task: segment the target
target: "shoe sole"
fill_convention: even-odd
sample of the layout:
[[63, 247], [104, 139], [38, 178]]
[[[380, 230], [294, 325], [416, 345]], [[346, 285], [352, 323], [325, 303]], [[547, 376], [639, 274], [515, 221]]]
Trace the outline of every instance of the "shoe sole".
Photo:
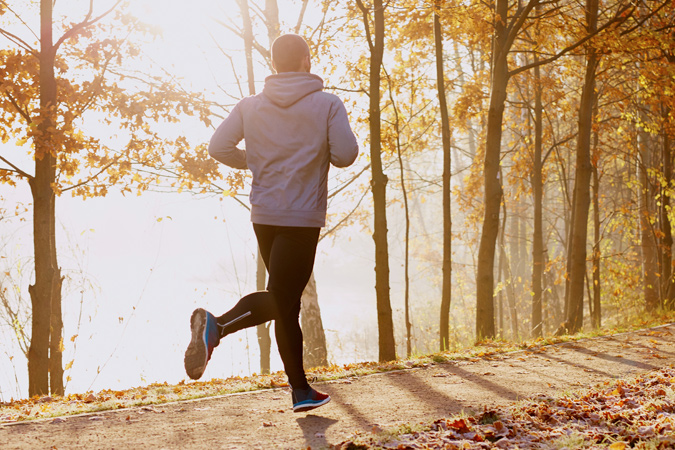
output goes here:
[[206, 310], [199, 308], [194, 311], [190, 319], [191, 331], [192, 335], [191, 340], [185, 353], [184, 363], [186, 372], [191, 379], [196, 380], [202, 376], [206, 366], [208, 358], [208, 354], [205, 341], [206, 319]]
[[293, 412], [303, 412], [311, 410], [317, 408], [326, 404], [331, 401], [331, 397], [329, 396], [321, 402], [301, 405], [296, 408], [294, 405], [293, 410]]

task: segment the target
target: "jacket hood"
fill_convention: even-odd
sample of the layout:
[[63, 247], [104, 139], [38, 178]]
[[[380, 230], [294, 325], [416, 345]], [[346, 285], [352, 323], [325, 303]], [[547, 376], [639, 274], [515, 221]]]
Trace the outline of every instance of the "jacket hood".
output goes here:
[[285, 108], [291, 106], [301, 99], [310, 94], [323, 89], [323, 80], [318, 76], [310, 73], [302, 72], [286, 72], [269, 76], [265, 80], [265, 85], [262, 93], [272, 102], [277, 105]]

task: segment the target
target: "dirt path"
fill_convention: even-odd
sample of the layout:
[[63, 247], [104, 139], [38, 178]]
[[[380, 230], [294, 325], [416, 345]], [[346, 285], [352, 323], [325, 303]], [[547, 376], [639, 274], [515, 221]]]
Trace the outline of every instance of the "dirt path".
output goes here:
[[292, 414], [290, 407], [290, 393], [283, 388], [179, 403], [93, 414], [0, 426], [0, 449], [94, 448], [98, 449], [147, 448], [171, 449], [196, 448], [221, 449], [252, 448], [322, 448], [342, 442], [358, 433], [365, 433], [406, 423], [428, 422], [463, 411], [470, 413], [533, 396], [588, 387], [602, 382], [675, 364], [675, 324], [618, 335], [544, 347], [540, 350], [520, 352], [483, 359], [431, 365], [427, 367], [367, 376], [314, 385], [332, 396], [332, 403], [308, 413]]

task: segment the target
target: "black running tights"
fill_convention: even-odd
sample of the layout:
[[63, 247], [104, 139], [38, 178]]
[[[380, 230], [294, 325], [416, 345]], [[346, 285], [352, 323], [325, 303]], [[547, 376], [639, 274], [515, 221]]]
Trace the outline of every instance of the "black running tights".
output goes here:
[[275, 332], [278, 349], [290, 384], [294, 389], [304, 389], [308, 387], [303, 365], [303, 339], [299, 321], [302, 293], [312, 273], [320, 228], [306, 227], [287, 227], [253, 224], [260, 251], [269, 275], [267, 290], [252, 293], [244, 297], [229, 311], [217, 318], [222, 337], [242, 329], [258, 325], [271, 320], [275, 320]]

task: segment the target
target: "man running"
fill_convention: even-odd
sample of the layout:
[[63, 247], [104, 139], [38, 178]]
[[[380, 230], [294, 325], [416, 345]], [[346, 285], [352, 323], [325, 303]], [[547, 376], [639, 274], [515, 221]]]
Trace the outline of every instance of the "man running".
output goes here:
[[[233, 168], [252, 170], [251, 205], [251, 219], [261, 254], [269, 275], [267, 290], [252, 293], [244, 297], [229, 311], [218, 318], [200, 307], [192, 313], [191, 324], [192, 337], [185, 354], [185, 369], [191, 379], [200, 379], [214, 349], [222, 338], [239, 330], [274, 320], [276, 341], [292, 391], [293, 411], [298, 412], [312, 409], [330, 402], [330, 397], [311, 388], [307, 381], [303, 365], [303, 341], [299, 320], [301, 296], [312, 272], [320, 230], [325, 224], [327, 201], [327, 182], [329, 166], [346, 167], [353, 163], [358, 153], [358, 145], [349, 124], [346, 109], [338, 96], [323, 92], [323, 79], [311, 73], [310, 50], [302, 36], [287, 34], [275, 39], [271, 50], [273, 66], [277, 73], [266, 78], [263, 93], [241, 100], [217, 129], [210, 142], [209, 153], [216, 160]], [[246, 145], [245, 151], [236, 147], [243, 139]]]

